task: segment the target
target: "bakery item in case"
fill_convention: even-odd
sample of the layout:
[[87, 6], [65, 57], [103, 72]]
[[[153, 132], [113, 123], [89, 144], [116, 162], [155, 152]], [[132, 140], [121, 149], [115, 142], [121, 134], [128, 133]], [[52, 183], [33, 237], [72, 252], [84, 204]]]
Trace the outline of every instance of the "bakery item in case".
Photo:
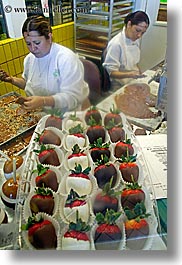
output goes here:
[[45, 128], [50, 127], [56, 127], [56, 128], [61, 130], [62, 129], [62, 125], [64, 117], [64, 114], [58, 109], [56, 110], [52, 110], [50, 115], [47, 118], [45, 122]]
[[15, 209], [15, 206], [18, 201], [17, 196], [18, 187], [19, 183], [19, 178], [17, 175], [16, 180], [15, 182], [13, 177], [5, 181], [2, 186], [1, 198], [4, 204], [8, 207]]
[[96, 125], [97, 124], [101, 124], [102, 122], [102, 117], [100, 112], [97, 108], [96, 106], [92, 106], [86, 111], [85, 116], [85, 121], [87, 125], [89, 125], [91, 120], [95, 120]]
[[103, 156], [107, 156], [110, 160], [111, 155], [111, 151], [109, 147], [110, 147], [110, 142], [106, 142], [106, 143], [103, 142], [101, 137], [99, 138], [95, 141], [94, 142], [93, 144], [90, 144], [90, 155], [93, 161], [93, 162], [97, 162], [98, 160], [102, 159]]
[[136, 205], [132, 210], [126, 209], [125, 208], [125, 213], [127, 217], [127, 219], [124, 223], [125, 228], [126, 240], [126, 247], [129, 249], [135, 250], [139, 250], [143, 249], [149, 237], [150, 228], [147, 219], [150, 215], [151, 214], [146, 213], [146, 209], [144, 203], [142, 202]]
[[39, 144], [51, 144], [59, 146], [61, 145], [61, 140], [62, 142], [61, 135], [60, 137], [59, 132], [56, 131], [56, 128], [48, 128], [46, 129], [45, 129], [40, 133], [36, 139], [37, 142], [39, 142]]
[[33, 170], [33, 173], [37, 173], [34, 180], [34, 185], [38, 187], [41, 187], [50, 188], [54, 191], [56, 192], [57, 191], [59, 186], [59, 181], [58, 181], [60, 173], [62, 172], [57, 171], [56, 168], [49, 166], [44, 166], [40, 164], [37, 164], [37, 170]]
[[105, 127], [109, 126], [110, 124], [111, 123], [115, 125], [115, 126], [120, 125], [122, 125], [123, 124], [122, 119], [120, 113], [121, 111], [118, 109], [114, 107], [114, 104], [112, 108], [110, 108], [110, 112], [109, 112], [106, 114], [105, 114], [103, 122]]
[[115, 211], [111, 209], [106, 211], [105, 216], [101, 213], [97, 213], [96, 216], [97, 226], [95, 230], [94, 239], [94, 243], [96, 250], [118, 250], [121, 243], [122, 236], [122, 232], [120, 228], [116, 223], [116, 220], [120, 217], [121, 213], [122, 212], [115, 212]]
[[79, 164], [75, 166], [75, 167], [67, 177], [66, 180], [66, 190], [68, 194], [72, 188], [79, 196], [82, 196], [90, 194], [92, 190], [92, 183], [90, 179], [89, 174], [91, 169], [92, 168], [88, 167], [83, 170], [80, 164]]
[[114, 149], [114, 156], [117, 158], [121, 158], [123, 156], [133, 155], [134, 153], [134, 149], [130, 139], [128, 139], [124, 141], [120, 141], [115, 144]]
[[58, 245], [58, 240], [59, 226], [56, 220], [47, 215], [41, 213], [36, 215], [32, 217], [30, 216], [28, 219], [27, 223], [22, 225], [22, 230], [28, 231], [29, 232], [23, 234], [25, 240], [27, 245], [30, 249], [56, 249]]
[[18, 155], [16, 156], [12, 156], [11, 155], [10, 160], [6, 160], [3, 167], [3, 170], [5, 178], [8, 179], [13, 177], [13, 159], [16, 159], [16, 172], [17, 174], [21, 174], [21, 172], [23, 165], [24, 160], [22, 156]]
[[64, 233], [61, 239], [61, 242], [62, 250], [91, 250], [91, 241], [89, 235], [90, 227], [91, 226], [84, 222], [83, 222], [81, 218], [80, 219], [77, 211], [77, 215], [76, 222], [70, 222], [68, 227], [66, 231]]
[[61, 166], [62, 162], [62, 153], [60, 149], [56, 149], [56, 147], [52, 147], [48, 145], [41, 145], [39, 150], [34, 150], [34, 152], [38, 154], [38, 159], [39, 163], [48, 165], [57, 166]]
[[119, 201], [118, 196], [114, 189], [112, 187], [111, 189], [112, 178], [111, 181], [105, 184], [105, 185], [102, 190], [98, 190], [95, 195], [94, 193], [92, 205], [93, 211], [95, 215], [100, 212], [101, 213], [105, 215], [107, 209], [112, 209], [117, 212], [118, 211]]
[[30, 204], [29, 206], [32, 213], [33, 214], [35, 214], [39, 212], [44, 212], [50, 215], [52, 215], [55, 207], [55, 204], [53, 192], [48, 188], [43, 188], [38, 187], [40, 188], [35, 188], [34, 194], [32, 194], [32, 196], [30, 199]]
[[112, 188], [116, 185], [118, 178], [118, 173], [116, 168], [113, 163], [109, 160], [109, 159], [105, 154], [99, 161], [98, 159], [96, 164], [95, 162], [96, 165], [94, 169], [94, 175], [97, 181], [98, 187], [101, 189], [103, 189], [105, 185], [105, 184], [110, 182]]
[[74, 169], [76, 164], [77, 165], [80, 164], [83, 169], [88, 168], [90, 163], [88, 155], [84, 150], [81, 150], [78, 144], [75, 144], [72, 149], [72, 151], [68, 152], [66, 156], [65, 157], [65, 162], [66, 166], [65, 167], [69, 169]]
[[119, 169], [121, 173], [123, 181], [126, 182], [137, 182], [139, 177], [139, 167], [136, 161], [136, 159], [137, 155], [133, 156], [129, 156], [129, 155], [127, 156], [123, 156], [119, 159], [117, 160], [120, 162]]
[[87, 223], [89, 221], [90, 217], [90, 208], [89, 201], [87, 197], [88, 196], [79, 196], [72, 188], [66, 198], [66, 199], [61, 198], [60, 207], [60, 212], [61, 216], [65, 222], [76, 222], [77, 211], [79, 216], [82, 220], [83, 221]]
[[75, 126], [70, 128], [68, 133], [65, 135], [64, 142], [65, 149], [70, 150], [72, 149], [74, 145], [78, 144], [79, 147], [82, 148], [87, 146], [88, 145], [88, 141], [87, 137], [84, 132], [84, 128], [79, 124]]

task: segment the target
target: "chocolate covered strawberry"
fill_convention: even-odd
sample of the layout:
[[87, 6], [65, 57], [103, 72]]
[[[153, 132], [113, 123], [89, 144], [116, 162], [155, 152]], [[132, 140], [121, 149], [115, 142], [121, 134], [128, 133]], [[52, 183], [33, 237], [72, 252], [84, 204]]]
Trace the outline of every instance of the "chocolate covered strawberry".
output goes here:
[[115, 186], [117, 179], [117, 172], [116, 168], [109, 160], [107, 156], [102, 156], [101, 160], [98, 160], [96, 164], [97, 165], [94, 170], [94, 176], [96, 177], [98, 186], [99, 188], [103, 189], [106, 183], [110, 182], [112, 178], [112, 182], [111, 187], [113, 188]]
[[90, 230], [90, 226], [87, 223], [83, 222], [81, 218], [79, 217], [78, 216], [78, 211], [77, 214], [76, 222], [71, 222], [68, 229], [64, 234], [62, 238], [62, 250], [90, 250], [91, 248], [91, 242], [88, 234]]
[[82, 149], [85, 145], [86, 147], [86, 138], [85, 136], [83, 126], [82, 128], [80, 124], [77, 125], [69, 129], [69, 133], [65, 136], [65, 145], [67, 149], [71, 150], [72, 147], [76, 144], [78, 144]]
[[89, 126], [86, 131], [87, 137], [88, 135], [89, 142], [90, 144], [94, 144], [95, 140], [96, 142], [98, 138], [102, 138], [102, 142], [105, 142], [106, 134], [105, 128], [100, 124], [97, 124], [95, 120], [91, 118], [89, 121]]
[[68, 195], [63, 209], [64, 215], [67, 221], [72, 222], [76, 222], [76, 212], [78, 211], [79, 216], [84, 222], [88, 222], [90, 215], [89, 206], [85, 196], [80, 196], [72, 189], [71, 189], [69, 194]]
[[59, 158], [57, 153], [54, 148], [48, 146], [42, 145], [41, 145], [39, 150], [34, 150], [34, 152], [38, 154], [38, 159], [41, 164], [46, 164], [55, 166], [59, 166], [60, 164]]
[[124, 141], [120, 141], [115, 144], [114, 151], [114, 156], [117, 158], [121, 158], [123, 156], [133, 155], [134, 153], [134, 149], [133, 147], [130, 139], [128, 139]]
[[53, 131], [49, 129], [44, 129], [46, 130], [42, 130], [44, 131], [40, 134], [36, 133], [38, 134], [38, 137], [34, 140], [36, 141], [40, 144], [53, 144], [59, 146], [61, 143], [61, 138]]
[[112, 209], [115, 211], [119, 210], [118, 209], [118, 194], [115, 190], [111, 188], [112, 184], [112, 178], [111, 181], [105, 184], [105, 185], [102, 191], [98, 192], [94, 199], [93, 204], [93, 211], [95, 215], [99, 212], [100, 212], [105, 215], [107, 209]]
[[107, 127], [108, 126], [110, 122], [112, 122], [116, 125], [122, 125], [122, 119], [120, 114], [120, 110], [115, 108], [113, 104], [113, 106], [114, 107], [110, 108], [110, 112], [105, 115], [104, 120], [104, 125]]
[[141, 187], [137, 182], [133, 182], [133, 183], [126, 185], [126, 186], [121, 192], [121, 204], [124, 210], [126, 208], [130, 209], [133, 209], [137, 203], [144, 202], [145, 200], [145, 194]]
[[127, 219], [124, 223], [125, 228], [126, 240], [126, 247], [133, 250], [140, 250], [144, 248], [145, 244], [149, 237], [149, 230], [150, 232], [149, 224], [147, 220], [147, 218], [151, 215], [147, 213], [146, 214], [146, 209], [143, 203], [138, 203], [132, 211], [130, 210], [126, 210], [125, 213], [127, 217]]
[[44, 167], [43, 165], [39, 164], [37, 164], [37, 170], [34, 170], [33, 173], [37, 173], [37, 176], [35, 178], [35, 183], [37, 187], [45, 187], [50, 188], [54, 191], [56, 192], [58, 189], [58, 185], [59, 185], [57, 176], [55, 172], [48, 167]]
[[32, 196], [30, 200], [30, 208], [33, 215], [33, 213], [35, 214], [39, 212], [44, 212], [50, 215], [54, 214], [53, 213], [54, 207], [55, 205], [54, 198], [53, 194], [51, 190], [46, 188], [42, 188], [38, 187], [39, 188], [35, 188], [35, 195]]
[[69, 115], [64, 121], [64, 129], [68, 131], [69, 129], [78, 125], [79, 123], [82, 128], [84, 125], [83, 121], [77, 116], [76, 112], [74, 113]]
[[96, 220], [98, 224], [97, 229], [96, 227], [94, 238], [94, 242], [96, 250], [115, 250], [119, 249], [122, 237], [122, 232], [118, 225], [116, 224], [116, 220], [120, 217], [121, 213], [119, 212], [115, 212], [115, 211], [111, 209], [106, 211], [105, 215], [104, 215], [101, 213], [97, 213], [96, 216]]
[[85, 154], [83, 150], [82, 152], [78, 144], [75, 144], [72, 149], [72, 154], [68, 155], [67, 161], [68, 165], [69, 168], [72, 169], [74, 168], [76, 164], [80, 164], [84, 170], [86, 168], [89, 166], [89, 162], [86, 152]]
[[122, 125], [115, 125], [114, 121], [112, 120], [110, 121], [109, 121], [107, 126], [106, 127], [106, 128], [108, 131], [109, 136], [112, 143], [116, 143], [116, 142], [125, 140], [125, 130], [124, 130]]
[[22, 230], [28, 230], [28, 238], [30, 243], [37, 249], [56, 249], [57, 247], [57, 237], [55, 228], [51, 221], [47, 220], [40, 216], [39, 217], [35, 216], [34, 217], [30, 217], [29, 216], [28, 221], [26, 224], [22, 225]]
[[133, 156], [123, 156], [119, 159], [117, 160], [120, 162], [119, 169], [122, 175], [123, 180], [127, 182], [137, 182], [139, 177], [139, 168], [136, 162], [136, 157], [137, 155]]
[[62, 128], [62, 123], [64, 116], [64, 115], [59, 109], [57, 110], [51, 110], [50, 113], [51, 114], [47, 119], [45, 123], [45, 128], [48, 127], [55, 127], [61, 130]]
[[75, 166], [75, 167], [68, 176], [66, 180], [66, 188], [67, 192], [70, 192], [71, 189], [75, 190], [79, 195], [80, 196], [86, 195], [90, 194], [92, 189], [92, 184], [89, 175], [89, 173], [91, 169], [92, 168], [88, 167], [83, 170], [82, 171], [82, 166], [79, 164]]
[[95, 141], [94, 142], [93, 144], [90, 144], [90, 154], [93, 161], [94, 162], [98, 162], [96, 161], [101, 159], [101, 156], [107, 156], [109, 159], [111, 155], [111, 152], [109, 148], [110, 144], [109, 142], [105, 143], [104, 144], [101, 137], [99, 138]]
[[85, 121], [88, 126], [90, 124], [90, 120], [94, 119], [96, 124], [101, 124], [102, 122], [102, 117], [100, 112], [96, 106], [91, 106], [87, 111], [85, 115]]

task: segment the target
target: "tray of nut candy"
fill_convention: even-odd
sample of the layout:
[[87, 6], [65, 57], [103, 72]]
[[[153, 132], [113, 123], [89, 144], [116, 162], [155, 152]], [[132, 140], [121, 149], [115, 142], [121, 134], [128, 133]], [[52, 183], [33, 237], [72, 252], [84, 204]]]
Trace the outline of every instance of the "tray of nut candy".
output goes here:
[[31, 137], [36, 126], [38, 122], [42, 116], [40, 110], [32, 111], [27, 111], [21, 107], [21, 106], [17, 101], [21, 95], [15, 92], [10, 92], [0, 97], [0, 120], [1, 124], [0, 129], [0, 149], [8, 155], [10, 156], [14, 154], [19, 154], [26, 149], [29, 143]]

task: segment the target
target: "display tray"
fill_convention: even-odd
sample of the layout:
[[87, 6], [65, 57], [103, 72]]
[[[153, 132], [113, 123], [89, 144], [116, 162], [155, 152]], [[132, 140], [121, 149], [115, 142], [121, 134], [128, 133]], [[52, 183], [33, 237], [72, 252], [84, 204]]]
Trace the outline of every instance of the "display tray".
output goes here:
[[[88, 182], [80, 182], [70, 183], [69, 175], [74, 166], [70, 164], [70, 170], [68, 170], [68, 153], [72, 150], [68, 144], [68, 140], [70, 122], [68, 122], [70, 115], [75, 113], [65, 113], [62, 126], [62, 130], [58, 129], [54, 130], [61, 139], [59, 146], [50, 144], [58, 155], [60, 163], [59, 165], [46, 164], [45, 166], [57, 173], [58, 186], [54, 194], [54, 209], [52, 214], [38, 213], [44, 219], [51, 221], [56, 230], [57, 244], [55, 248], [58, 250], [70, 249], [68, 250], [98, 250], [94, 240], [95, 235], [98, 224], [94, 212], [94, 199], [98, 192], [102, 190], [96, 177], [94, 171], [96, 164], [92, 159], [90, 146], [86, 140], [81, 150], [87, 154], [88, 164], [90, 167], [90, 172], [88, 175]], [[44, 131], [45, 127], [45, 123], [50, 114], [42, 118], [38, 123], [36, 127], [30, 143], [25, 157], [25, 161], [18, 192], [18, 202], [16, 206], [15, 217], [15, 225], [18, 226], [17, 233], [14, 244], [15, 249], [24, 249], [37, 250], [29, 241], [27, 231], [22, 230], [22, 225], [26, 224], [28, 219], [32, 215], [30, 207], [30, 200], [35, 191], [35, 179], [37, 175], [35, 171], [40, 162], [35, 151], [40, 148], [40, 144], [36, 141], [37, 135]], [[134, 152], [137, 156], [137, 160], [140, 169], [138, 182], [141, 186], [145, 194], [144, 205], [149, 216], [147, 220], [149, 227], [149, 232], [141, 249], [146, 250], [164, 247], [158, 232], [158, 216], [154, 210], [156, 206], [155, 196], [152, 187], [148, 170], [140, 147], [135, 136], [132, 131], [130, 126], [124, 114], [120, 113], [125, 133], [128, 139], [130, 139], [134, 149]], [[70, 243], [73, 240], [64, 243], [63, 237], [68, 228], [69, 223], [76, 220], [76, 211], [81, 215], [86, 224], [90, 226], [90, 230], [86, 233], [89, 239], [89, 244], [84, 244], [78, 241]], [[109, 143], [109, 148], [111, 152], [111, 156], [108, 161], [113, 163], [116, 169], [117, 175], [117, 179], [113, 187], [114, 191], [118, 192], [124, 189], [127, 183], [123, 178], [119, 170], [119, 163], [114, 155], [114, 150], [116, 143], [111, 142], [107, 131], [104, 125], [104, 118], [107, 113], [100, 111], [102, 119], [102, 125], [105, 130], [105, 142]], [[120, 217], [116, 222], [122, 234], [117, 246], [113, 249], [122, 250], [132, 250], [132, 247], [129, 247], [126, 238], [126, 230], [124, 224], [126, 220], [126, 216], [119, 198], [118, 196], [118, 207], [116, 213], [120, 212]], [[73, 207], [70, 213], [65, 211], [65, 202], [72, 188], [81, 196], [84, 196], [85, 202], [87, 206], [84, 210], [80, 210], [78, 206], [75, 211]], [[76, 112], [76, 117], [80, 118], [81, 124], [84, 128], [85, 134], [89, 126], [85, 123], [85, 117], [86, 111], [81, 112]], [[101, 247], [108, 250], [112, 248], [110, 243], [106, 243]], [[135, 246], [140, 242], [134, 237]], [[75, 165], [79, 162], [75, 162]]]
[[[157, 129], [160, 125], [162, 122], [164, 118], [164, 114], [162, 111], [158, 112], [158, 111], [154, 106], [150, 107], [145, 104], [145, 106], [140, 104], [140, 100], [138, 102], [134, 100], [134, 95], [135, 94], [131, 95], [131, 101], [128, 101], [129, 111], [131, 106], [134, 111], [138, 106], [142, 112], [143, 109], [143, 114], [146, 111], [151, 113], [154, 114], [153, 117], [149, 118], [139, 118], [133, 115], [129, 115], [125, 113], [127, 119], [130, 123], [145, 129], [149, 131], [153, 131]], [[122, 103], [121, 100], [120, 96], [124, 95], [124, 91], [126, 86], [133, 85], [143, 85], [143, 84], [147, 85], [150, 89], [150, 93], [151, 95], [156, 97], [156, 103], [157, 101], [157, 96], [159, 87], [158, 83], [154, 81], [148, 85], [148, 82], [155, 72], [150, 70], [147, 71], [143, 73], [147, 76], [143, 78], [140, 78], [134, 81], [130, 81], [128, 84], [123, 86], [119, 89], [115, 91], [104, 100], [100, 102], [97, 106], [101, 109], [107, 112], [110, 108], [112, 103], [117, 109], [118, 107], [116, 101], [117, 97], [119, 103]], [[130, 105], [130, 103], [133, 103], [133, 106]], [[144, 108], [140, 108], [144, 106]]]
[[16, 103], [16, 101], [21, 95], [15, 92], [10, 92], [0, 97], [0, 116], [1, 126], [0, 130], [1, 134], [0, 141], [0, 149], [8, 155], [12, 154], [7, 147], [10, 146], [14, 146], [13, 154], [18, 154], [22, 152], [27, 148], [27, 144], [28, 138], [25, 137], [32, 133], [41, 117], [42, 117], [40, 110], [31, 111], [26, 111], [21, 108], [20, 104]]

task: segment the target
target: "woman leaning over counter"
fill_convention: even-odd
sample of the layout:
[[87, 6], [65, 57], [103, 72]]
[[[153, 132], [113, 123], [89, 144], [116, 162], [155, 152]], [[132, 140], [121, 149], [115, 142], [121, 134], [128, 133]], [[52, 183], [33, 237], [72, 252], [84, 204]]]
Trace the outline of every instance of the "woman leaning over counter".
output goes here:
[[47, 108], [55, 108], [63, 111], [68, 111], [79, 108], [84, 100], [87, 98], [89, 91], [88, 85], [84, 80], [84, 69], [82, 64], [77, 55], [69, 49], [52, 41], [52, 29], [47, 19], [42, 16], [33, 16], [27, 18], [22, 27], [22, 33], [25, 41], [30, 52], [24, 59], [24, 70], [21, 78], [11, 76], [3, 70], [0, 70], [0, 80], [11, 83], [20, 88], [25, 90], [27, 97], [23, 97], [24, 102], [23, 107], [28, 110], [32, 110], [40, 107]]
[[133, 79], [145, 77], [146, 76], [142, 74], [138, 64], [140, 60], [140, 44], [139, 40], [147, 30], [150, 24], [148, 16], [145, 12], [141, 11], [137, 11], [129, 14], [125, 18], [124, 23], [125, 25], [122, 31], [120, 32], [110, 40], [107, 46], [105, 59], [103, 65], [109, 75], [111, 83], [111, 88], [114, 90], [119, 88], [127, 83]]

